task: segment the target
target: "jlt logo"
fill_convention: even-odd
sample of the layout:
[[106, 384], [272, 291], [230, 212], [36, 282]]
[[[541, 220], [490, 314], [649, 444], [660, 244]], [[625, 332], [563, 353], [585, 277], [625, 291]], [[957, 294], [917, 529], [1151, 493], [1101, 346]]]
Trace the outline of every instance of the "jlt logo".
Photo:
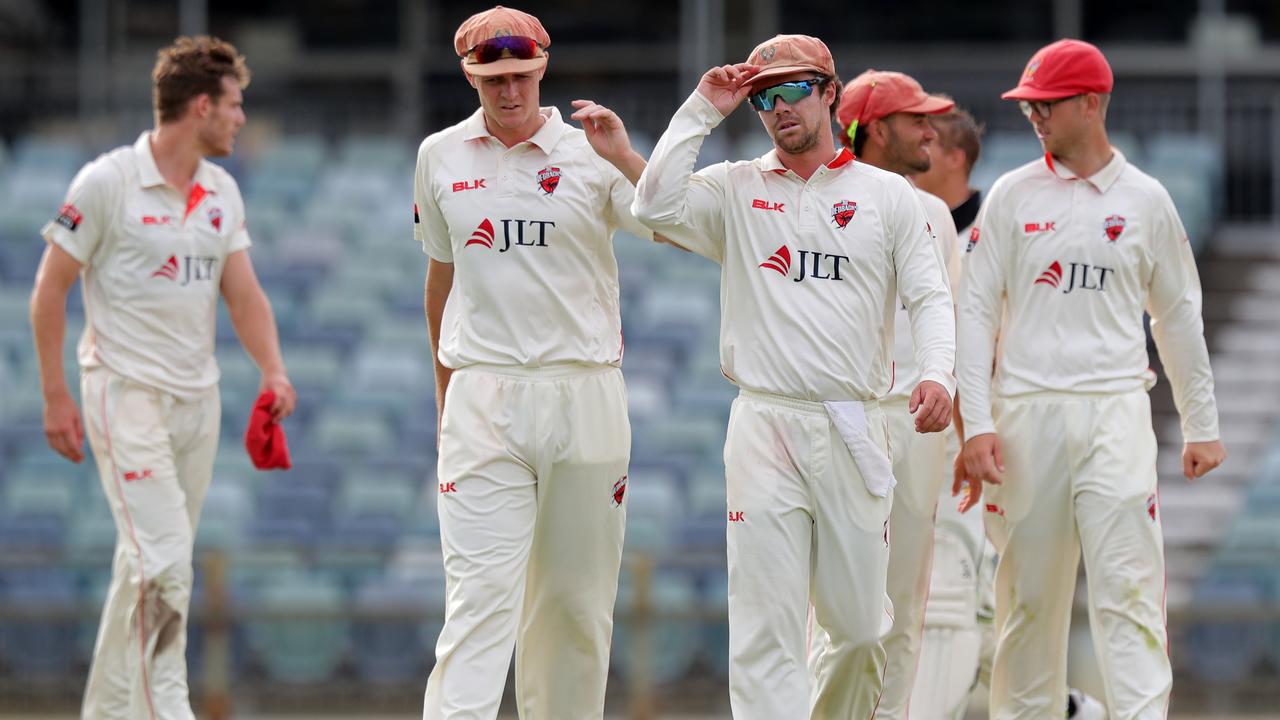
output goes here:
[[[1114, 269], [1095, 266], [1085, 263], [1070, 262], [1069, 274], [1065, 275], [1069, 281], [1066, 288], [1062, 290], [1063, 294], [1069, 294], [1077, 289], [1092, 290], [1101, 292], [1105, 291], [1105, 283], [1108, 276], [1114, 273]], [[1055, 289], [1059, 288], [1065, 273], [1059, 261], [1055, 261], [1037, 277], [1033, 285], [1046, 285]]]
[[[498, 252], [506, 252], [513, 246], [528, 246], [547, 247], [547, 227], [555, 227], [555, 221], [512, 219], [501, 219], [503, 243]], [[495, 229], [490, 220], [486, 218], [479, 225], [464, 246], [478, 245], [492, 249], [496, 238]]]
[[[798, 283], [809, 277], [816, 279], [841, 280], [840, 267], [841, 261], [849, 261], [848, 256], [805, 250], [799, 250], [798, 255], [799, 273], [792, 281]], [[790, 268], [792, 263], [791, 254], [787, 245], [782, 245], [758, 267], [775, 271], [787, 278], [790, 274]]]
[[194, 281], [210, 281], [213, 277], [217, 258], [210, 256], [195, 256], [185, 255], [180, 263], [176, 256], [171, 256], [156, 270], [149, 276], [153, 278], [159, 277], [172, 281], [177, 281], [179, 274], [183, 274], [180, 286], [185, 286]]

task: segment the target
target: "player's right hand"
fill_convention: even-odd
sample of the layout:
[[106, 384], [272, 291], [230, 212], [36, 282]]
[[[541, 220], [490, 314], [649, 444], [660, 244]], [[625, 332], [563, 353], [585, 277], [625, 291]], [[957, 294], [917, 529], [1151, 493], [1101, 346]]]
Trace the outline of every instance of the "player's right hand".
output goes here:
[[970, 438], [965, 442], [963, 452], [965, 475], [971, 481], [979, 481], [990, 484], [1002, 484], [1002, 476], [1005, 471], [1000, 443], [995, 433], [984, 433]]
[[698, 93], [711, 102], [721, 115], [726, 117], [745, 101], [751, 91], [751, 80], [761, 69], [757, 66], [745, 63], [723, 65], [712, 68], [703, 75], [696, 89]]
[[44, 410], [44, 421], [46, 438], [50, 447], [59, 454], [75, 463], [79, 463], [84, 459], [83, 446], [84, 432], [79, 410], [69, 393], [65, 391], [46, 398]]

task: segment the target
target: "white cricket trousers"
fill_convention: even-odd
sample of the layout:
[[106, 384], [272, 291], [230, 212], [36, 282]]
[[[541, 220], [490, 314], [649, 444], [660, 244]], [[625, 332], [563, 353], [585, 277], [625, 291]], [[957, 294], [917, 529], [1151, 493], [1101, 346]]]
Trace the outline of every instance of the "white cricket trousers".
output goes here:
[[[727, 539], [731, 710], [735, 720], [846, 720], [871, 717], [879, 699], [885, 662], [882, 639], [892, 623], [892, 609], [884, 590], [888, 559], [888, 523], [893, 492], [879, 498], [869, 491], [851, 453], [822, 404], [743, 390], [732, 406], [725, 447], [728, 516]], [[865, 403], [867, 437], [887, 468], [887, 433], [883, 414], [874, 402]], [[809, 604], [822, 631], [809, 636]], [[815, 650], [812, 675], [808, 664], [810, 640], [821, 645]]]
[[1089, 615], [1110, 717], [1116, 720], [1165, 718], [1172, 680], [1165, 621], [1163, 547], [1157, 497], [1156, 444], [1146, 392], [1109, 395], [1048, 394], [998, 401], [993, 408], [1006, 467], [1002, 485], [988, 486], [985, 503], [987, 532], [1000, 556], [996, 576], [996, 650], [990, 683], [993, 720], [1060, 718], [1066, 703], [1067, 640], [1079, 559], [1082, 548], [1088, 581]]
[[221, 407], [216, 385], [193, 401], [183, 401], [159, 389], [133, 382], [103, 367], [82, 372], [81, 395], [88, 438], [118, 531], [111, 580], [100, 623], [82, 707], [84, 720], [169, 720], [194, 718], [189, 702], [185, 653], [188, 615], [193, 578], [193, 545], [200, 511], [210, 483], [218, 443]]
[[916, 678], [911, 697], [911, 717], [920, 720], [961, 720], [966, 714], [971, 693], [978, 683], [988, 681], [993, 646], [991, 585], [994, 580], [994, 555], [985, 536], [981, 506], [961, 514], [958, 509], [959, 498], [951, 497], [949, 485], [940, 494], [934, 535], [935, 539], [928, 600], [924, 616], [924, 630]]
[[897, 480], [890, 520], [891, 536], [887, 583], [887, 591], [894, 609], [893, 626], [884, 641], [887, 662], [881, 701], [875, 717], [887, 720], [905, 720], [917, 671], [926, 601], [930, 590], [930, 575], [933, 558], [935, 517], [939, 494], [951, 474], [951, 462], [958, 444], [953, 430], [923, 434], [916, 431], [907, 399], [881, 402], [889, 429], [894, 475]]
[[491, 720], [497, 716], [514, 647], [516, 658], [516, 702], [522, 720], [581, 720], [602, 718], [615, 602], [625, 528], [625, 485], [631, 446], [626, 394], [621, 370], [610, 366], [577, 365], [535, 369], [473, 366], [456, 371], [449, 382], [441, 425], [438, 469], [440, 530], [447, 587], [445, 622], [436, 647], [436, 663], [426, 686], [424, 720]]

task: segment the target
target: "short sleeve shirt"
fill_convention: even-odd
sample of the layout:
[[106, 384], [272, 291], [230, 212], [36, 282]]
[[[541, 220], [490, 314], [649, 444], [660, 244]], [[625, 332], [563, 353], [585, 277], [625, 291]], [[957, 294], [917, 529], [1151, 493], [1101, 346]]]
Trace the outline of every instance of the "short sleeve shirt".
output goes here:
[[620, 365], [623, 352], [617, 267], [611, 240], [618, 228], [648, 239], [653, 234], [630, 215], [634, 188], [620, 172], [593, 152], [582, 131], [565, 124], [556, 108], [542, 108], [545, 124], [528, 140], [508, 149], [488, 132], [481, 109], [461, 123], [427, 138], [420, 147], [415, 176], [415, 237], [433, 260], [454, 264], [453, 286], [442, 318], [439, 357], [444, 366], [458, 368], [477, 364], [534, 367], [571, 363]]
[[82, 265], [86, 325], [77, 350], [82, 368], [103, 366], [133, 380], [183, 398], [193, 398], [217, 383], [219, 375], [214, 355], [216, 307], [226, 256], [250, 246], [241, 194], [233, 178], [223, 169], [202, 159], [187, 196], [167, 184], [156, 165], [150, 144], [150, 133], [143, 133], [134, 145], [119, 148], [87, 164], [74, 179], [61, 210], [41, 231], [44, 239], [66, 251]]

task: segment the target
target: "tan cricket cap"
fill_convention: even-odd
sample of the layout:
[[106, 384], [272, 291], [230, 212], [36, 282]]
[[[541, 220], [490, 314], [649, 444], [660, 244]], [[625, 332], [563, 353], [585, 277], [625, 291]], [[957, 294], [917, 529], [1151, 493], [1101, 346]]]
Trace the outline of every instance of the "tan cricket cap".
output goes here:
[[[537, 18], [524, 12], [499, 5], [472, 16], [462, 23], [455, 34], [454, 43], [456, 53], [462, 60], [462, 68], [471, 75], [482, 76], [529, 72], [543, 68], [547, 62], [546, 50], [551, 42], [548, 33]], [[529, 59], [521, 59], [504, 52], [502, 58], [482, 64], [472, 51], [479, 45], [488, 41], [505, 37], [528, 37], [538, 45], [537, 56]]]
[[833, 58], [827, 46], [819, 39], [805, 35], [778, 35], [756, 46], [746, 63], [760, 67], [760, 72], [750, 79], [753, 87], [760, 87], [759, 81], [803, 71], [812, 71], [828, 78], [836, 78]]

